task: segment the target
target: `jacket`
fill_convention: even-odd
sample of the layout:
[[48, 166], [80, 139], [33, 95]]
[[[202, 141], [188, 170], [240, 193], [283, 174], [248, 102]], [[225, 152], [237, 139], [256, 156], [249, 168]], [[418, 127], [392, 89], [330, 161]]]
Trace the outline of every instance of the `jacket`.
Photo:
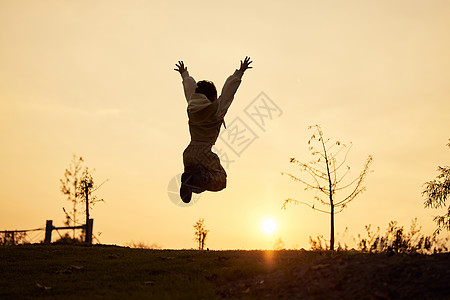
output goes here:
[[188, 70], [182, 73], [184, 92], [188, 104], [187, 108], [187, 112], [189, 120], [189, 129], [192, 141], [205, 142], [214, 145], [218, 137], [222, 123], [224, 123], [224, 117], [234, 98], [234, 96], [240, 84], [243, 73], [242, 71], [236, 70], [232, 75], [228, 77], [223, 87], [220, 95], [216, 101], [212, 102], [203, 94], [199, 93], [195, 93], [196, 85], [194, 78], [189, 75]]

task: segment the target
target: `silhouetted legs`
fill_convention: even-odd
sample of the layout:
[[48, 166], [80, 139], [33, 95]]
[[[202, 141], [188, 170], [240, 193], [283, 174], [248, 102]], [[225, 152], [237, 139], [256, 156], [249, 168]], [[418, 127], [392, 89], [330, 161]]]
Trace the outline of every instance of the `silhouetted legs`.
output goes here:
[[206, 190], [209, 191], [220, 191], [226, 187], [227, 174], [221, 165], [219, 157], [211, 151], [211, 145], [189, 145], [183, 153], [183, 161], [185, 168], [182, 178], [182, 184], [180, 190], [180, 194], [183, 201], [187, 203], [190, 201], [192, 191], [195, 193], [200, 193]]

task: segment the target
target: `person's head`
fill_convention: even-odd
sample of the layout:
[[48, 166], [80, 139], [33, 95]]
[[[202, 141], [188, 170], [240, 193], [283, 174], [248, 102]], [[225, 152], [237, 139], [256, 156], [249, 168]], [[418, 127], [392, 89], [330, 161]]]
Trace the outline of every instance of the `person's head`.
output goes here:
[[217, 100], [217, 91], [215, 86], [213, 82], [205, 80], [204, 80], [197, 82], [197, 86], [195, 92], [198, 93], [204, 94], [211, 102]]

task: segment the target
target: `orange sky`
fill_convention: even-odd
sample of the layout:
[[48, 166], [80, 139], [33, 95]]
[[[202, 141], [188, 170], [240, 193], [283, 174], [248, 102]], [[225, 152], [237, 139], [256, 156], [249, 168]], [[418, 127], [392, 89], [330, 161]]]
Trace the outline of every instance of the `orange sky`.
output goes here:
[[[302, 187], [279, 174], [291, 170], [289, 156], [308, 161], [307, 141], [311, 133], [306, 129], [309, 125], [320, 124], [326, 135], [354, 145], [349, 162], [357, 175], [369, 153], [374, 156], [373, 171], [366, 179], [367, 190], [336, 218], [336, 231], [342, 233], [348, 225], [350, 234], [362, 233], [366, 224], [384, 227], [392, 219], [409, 228], [411, 219], [418, 218], [426, 233], [433, 232], [432, 216], [439, 212], [423, 209], [422, 184], [436, 177], [436, 166], [448, 164], [450, 153], [448, 148], [450, 100], [450, 2], [444, 1], [280, 1], [268, 3], [257, 1], [170, 1], [155, 3], [148, 1], [0, 1], [0, 166], [0, 230], [42, 227], [48, 218], [61, 225], [64, 218], [62, 206], [70, 207], [59, 190], [59, 181], [74, 154], [83, 156], [98, 182], [110, 179], [97, 193], [107, 202], [96, 206], [92, 212], [95, 233], [102, 232], [100, 239], [103, 243], [122, 244], [132, 241], [155, 242], [166, 248], [195, 248], [192, 226], [198, 218], [205, 218], [206, 227], [210, 230], [208, 246], [213, 249], [269, 248], [280, 236], [287, 247], [308, 247], [308, 236], [322, 234], [328, 238], [328, 217], [304, 207], [290, 207], [286, 212], [279, 209], [286, 197], [309, 200]], [[169, 198], [168, 183], [182, 171], [182, 152], [189, 142], [186, 111], [180, 77], [173, 69], [177, 60], [184, 60], [193, 77], [213, 80], [219, 88], [247, 54], [253, 58], [253, 68], [246, 73], [226, 118], [227, 125], [239, 119], [252, 129], [258, 138], [237, 156], [221, 139], [217, 144], [234, 161], [228, 167], [228, 188], [220, 193], [206, 193], [191, 207], [177, 207]], [[266, 122], [264, 128], [259, 127], [244, 113], [262, 91], [268, 96], [282, 112]], [[277, 230], [269, 236], [261, 230], [261, 222], [270, 215], [277, 223]]]

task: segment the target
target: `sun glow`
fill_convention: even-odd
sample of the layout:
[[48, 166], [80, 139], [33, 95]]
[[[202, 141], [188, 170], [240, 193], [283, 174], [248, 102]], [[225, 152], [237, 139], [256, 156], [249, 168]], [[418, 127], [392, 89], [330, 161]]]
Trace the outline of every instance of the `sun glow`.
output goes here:
[[275, 231], [277, 226], [276, 222], [272, 219], [270, 218], [268, 218], [264, 220], [262, 224], [262, 230], [267, 234], [271, 234]]

